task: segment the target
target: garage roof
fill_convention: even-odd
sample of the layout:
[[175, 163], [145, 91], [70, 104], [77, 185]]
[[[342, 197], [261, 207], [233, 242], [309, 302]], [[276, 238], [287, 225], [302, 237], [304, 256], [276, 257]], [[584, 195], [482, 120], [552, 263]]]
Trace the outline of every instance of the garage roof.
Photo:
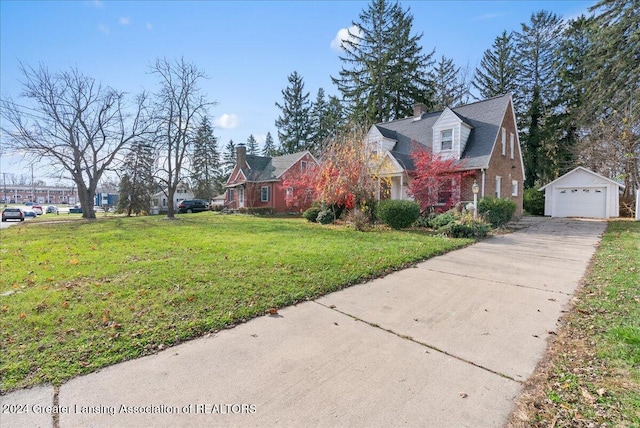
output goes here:
[[626, 187], [622, 184], [603, 176], [581, 166], [575, 168], [571, 171], [559, 177], [553, 181], [538, 189], [540, 192], [551, 186], [557, 182], [562, 180], [568, 176], [571, 175], [577, 171], [583, 171], [587, 173], [591, 174], [608, 182], [616, 185], [622, 188]]

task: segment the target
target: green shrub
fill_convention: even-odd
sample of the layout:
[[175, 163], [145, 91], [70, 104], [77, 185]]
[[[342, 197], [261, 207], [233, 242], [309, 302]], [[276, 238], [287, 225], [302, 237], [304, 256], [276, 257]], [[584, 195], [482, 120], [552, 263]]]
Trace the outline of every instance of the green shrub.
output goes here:
[[420, 217], [420, 208], [418, 204], [412, 201], [404, 200], [384, 200], [379, 203], [377, 209], [377, 217], [386, 224], [394, 229], [402, 229], [410, 226]]
[[454, 210], [449, 210], [449, 211], [442, 213], [430, 218], [428, 222], [429, 227], [433, 228], [433, 229], [437, 230], [455, 221], [459, 217], [458, 213]]
[[462, 218], [449, 223], [438, 230], [449, 236], [455, 238], [483, 238], [487, 236], [490, 230], [490, 225], [479, 219], [475, 220]]
[[433, 216], [426, 215], [421, 215], [414, 223], [415, 228], [416, 227], [429, 228], [433, 227], [431, 225], [431, 221], [433, 220]]
[[504, 198], [491, 198], [487, 197], [478, 202], [478, 213], [483, 215], [486, 220], [495, 228], [502, 226], [511, 220], [516, 209], [516, 203], [510, 199]]
[[303, 217], [310, 222], [316, 222], [317, 220], [318, 215], [322, 209], [320, 206], [316, 206], [314, 205], [308, 209], [303, 213]]
[[275, 213], [274, 209], [271, 207], [251, 207], [247, 209], [248, 214], [255, 215], [274, 215]]
[[525, 190], [523, 194], [523, 207], [529, 214], [534, 215], [544, 215], [544, 210], [545, 198], [543, 193], [534, 188], [530, 188]]
[[316, 221], [322, 224], [328, 224], [332, 223], [335, 219], [334, 211], [328, 208], [327, 208], [320, 211], [317, 216]]

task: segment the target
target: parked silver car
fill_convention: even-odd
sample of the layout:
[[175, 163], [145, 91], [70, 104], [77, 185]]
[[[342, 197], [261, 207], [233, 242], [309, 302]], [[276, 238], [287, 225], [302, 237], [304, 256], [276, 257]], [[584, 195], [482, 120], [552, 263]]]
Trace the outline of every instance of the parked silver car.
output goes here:
[[15, 207], [5, 207], [2, 212], [1, 216], [2, 218], [2, 222], [4, 222], [10, 219], [22, 221], [24, 221], [25, 217], [24, 213], [21, 208]]

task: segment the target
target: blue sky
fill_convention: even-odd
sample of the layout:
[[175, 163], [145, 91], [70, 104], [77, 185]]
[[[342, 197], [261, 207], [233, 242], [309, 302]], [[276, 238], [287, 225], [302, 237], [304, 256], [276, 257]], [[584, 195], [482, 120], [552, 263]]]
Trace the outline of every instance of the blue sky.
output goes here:
[[[209, 110], [221, 148], [232, 138], [235, 143], [244, 142], [252, 134], [262, 143], [268, 131], [277, 140], [277, 130], [273, 123], [280, 113], [274, 102], [282, 102], [282, 91], [287, 85], [287, 76], [295, 70], [301, 75], [313, 101], [320, 86], [329, 95], [338, 95], [330, 76], [337, 76], [341, 66], [335, 40], [340, 30], [348, 28], [368, 5], [366, 1], [15, 1], [0, 0], [0, 88], [3, 98], [10, 96], [22, 104], [19, 62], [34, 66], [42, 63], [52, 71], [65, 70], [73, 67], [113, 88], [133, 94], [156, 89], [156, 79], [148, 73], [150, 64], [157, 58], [184, 58], [204, 71], [210, 77], [201, 84], [209, 99], [218, 103]], [[532, 13], [545, 8], [569, 19], [585, 12], [595, 1], [400, 1], [414, 16], [414, 32], [423, 33], [422, 46], [425, 51], [435, 50], [435, 58], [445, 55], [473, 72], [485, 51], [502, 31], [519, 30], [521, 22], [528, 22]], [[13, 174], [32, 174], [22, 157], [3, 153], [0, 158], [0, 171]], [[48, 181], [46, 168], [37, 168], [36, 176]]]

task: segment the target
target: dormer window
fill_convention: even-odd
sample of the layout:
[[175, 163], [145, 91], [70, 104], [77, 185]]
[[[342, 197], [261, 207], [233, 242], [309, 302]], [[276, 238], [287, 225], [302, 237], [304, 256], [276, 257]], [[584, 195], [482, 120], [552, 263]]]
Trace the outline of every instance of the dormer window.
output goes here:
[[449, 129], [441, 131], [441, 151], [453, 150], [453, 131], [452, 129]]

